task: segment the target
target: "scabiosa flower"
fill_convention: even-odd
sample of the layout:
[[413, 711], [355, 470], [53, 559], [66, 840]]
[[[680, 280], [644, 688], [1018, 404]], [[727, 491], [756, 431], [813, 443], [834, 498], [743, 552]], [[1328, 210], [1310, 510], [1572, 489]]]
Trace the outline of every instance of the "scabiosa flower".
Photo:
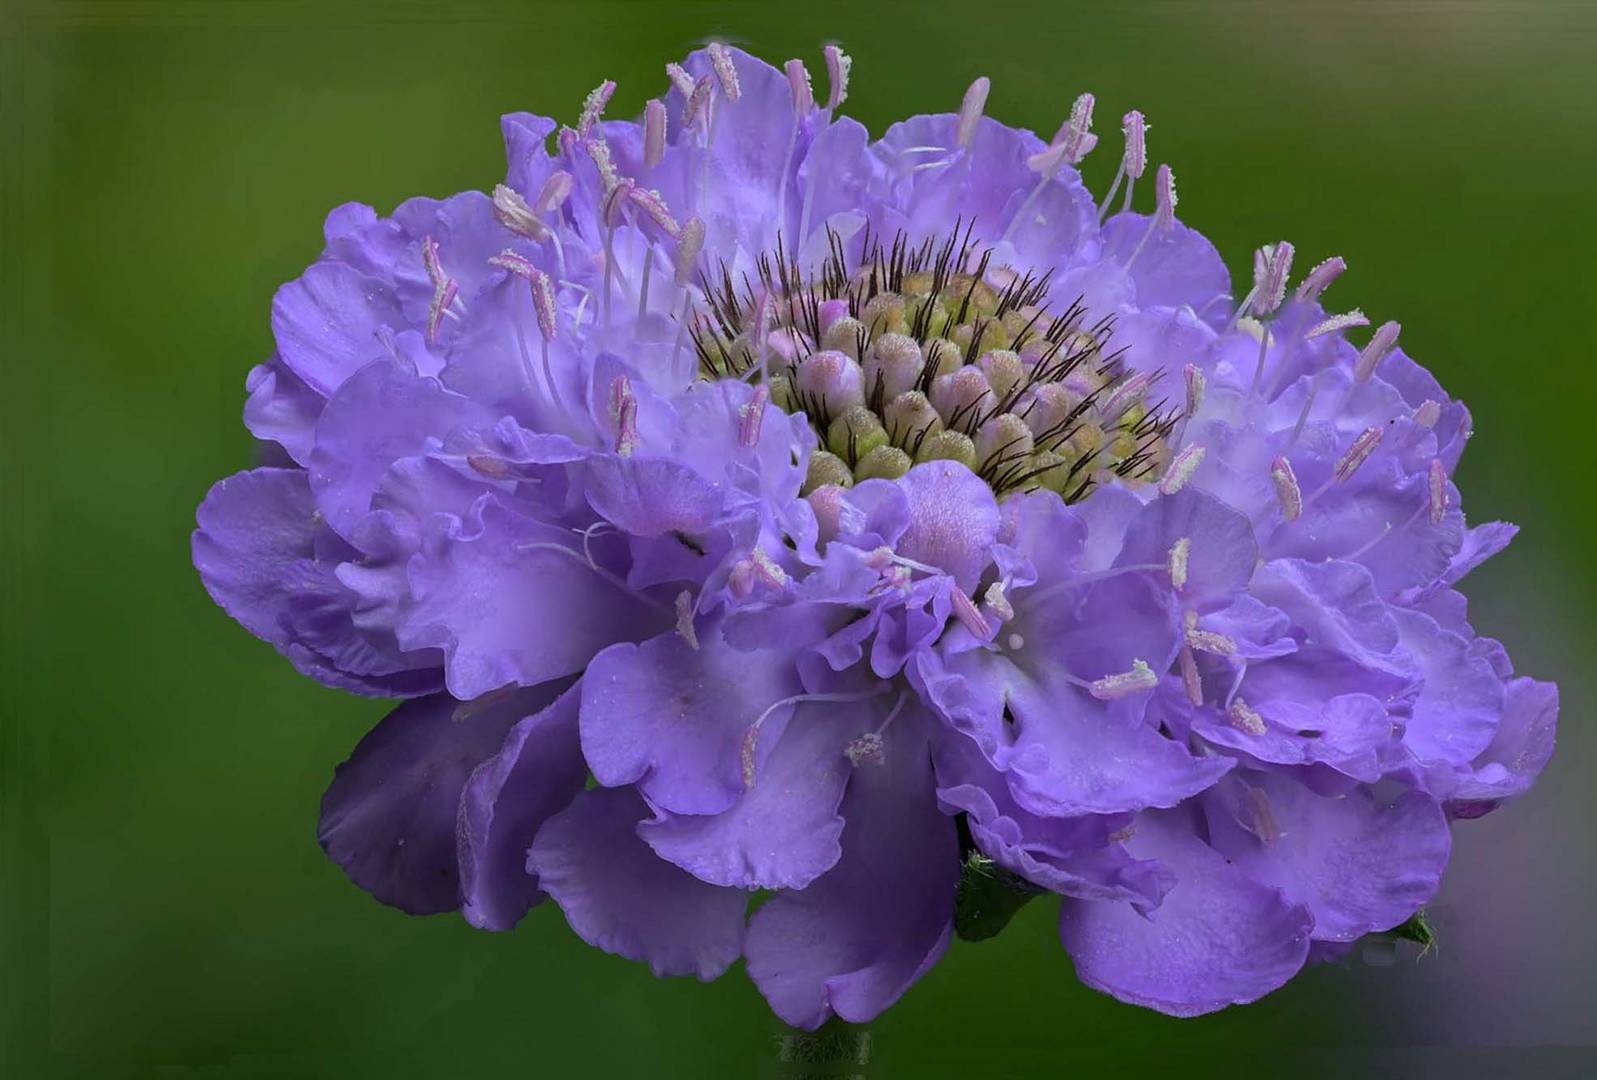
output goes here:
[[1100, 204], [1075, 169], [1096, 144], [1093, 97], [1082, 94], [1050, 141], [986, 118], [987, 79], [973, 83], [958, 112], [909, 118], [876, 140], [842, 114], [851, 64], [830, 46], [824, 101], [798, 59], [780, 69], [716, 44], [677, 64], [636, 122], [605, 119], [615, 84], [600, 84], [570, 126], [520, 113], [503, 119], [509, 171], [492, 192], [408, 201], [387, 218], [354, 203], [330, 214], [323, 257], [275, 297], [276, 354], [250, 374], [245, 420], [274, 463], [220, 481], [201, 505], [193, 559], [215, 601], [309, 676], [361, 694], [408, 698], [357, 746], [324, 797], [319, 837], [331, 857], [377, 899], [416, 914], [458, 910], [477, 927], [506, 930], [547, 895], [584, 940], [669, 975], [719, 976], [739, 958], [778, 1016], [799, 1028], [872, 1019], [938, 961], [953, 936], [988, 937], [1022, 901], [1058, 894], [1061, 938], [1082, 980], [1126, 1001], [1186, 1016], [1256, 999], [1362, 935], [1403, 925], [1433, 896], [1449, 854], [1449, 827], [1525, 792], [1551, 755], [1557, 688], [1515, 674], [1502, 645], [1474, 633], [1457, 582], [1514, 535], [1508, 524], [1467, 527], [1452, 476], [1470, 429], [1469, 413], [1401, 350], [1396, 322], [1351, 343], [1365, 316], [1321, 306], [1342, 259], [1304, 269], [1287, 241], [1261, 247], [1240, 303], [1214, 247], [1178, 218], [1170, 166], [1150, 168], [1144, 117], [1124, 115], [1122, 162]]

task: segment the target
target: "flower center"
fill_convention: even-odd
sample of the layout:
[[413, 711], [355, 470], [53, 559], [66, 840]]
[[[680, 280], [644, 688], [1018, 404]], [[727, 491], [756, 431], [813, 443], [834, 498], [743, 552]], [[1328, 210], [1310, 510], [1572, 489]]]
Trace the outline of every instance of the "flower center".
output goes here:
[[757, 260], [758, 282], [737, 283], [723, 263], [718, 282], [705, 279], [705, 300], [690, 325], [702, 377], [765, 379], [776, 405], [807, 416], [822, 441], [810, 464], [804, 493], [829, 483], [845, 487], [868, 478], [896, 479], [918, 462], [946, 459], [962, 462], [999, 494], [1047, 487], [1074, 502], [1111, 474], [1136, 482], [1156, 480], [1170, 460], [1168, 436], [1179, 414], [1148, 400], [1156, 375], [1131, 373], [1108, 347], [1113, 316], [1088, 326], [1080, 300], [1057, 314], [1047, 306], [1049, 276], [992, 266], [992, 253], [973, 240], [969, 226], [938, 243], [932, 237], [912, 248], [902, 231], [887, 244], [866, 234], [852, 263], [839, 236], [831, 232], [831, 253], [814, 274], [804, 275], [781, 246]]

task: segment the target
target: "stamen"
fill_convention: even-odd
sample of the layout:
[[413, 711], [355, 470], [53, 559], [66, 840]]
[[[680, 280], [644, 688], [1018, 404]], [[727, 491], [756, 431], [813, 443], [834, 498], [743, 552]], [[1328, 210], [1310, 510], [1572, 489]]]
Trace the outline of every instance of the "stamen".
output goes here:
[[670, 236], [675, 237], [679, 235], [681, 230], [658, 191], [638, 187], [629, 183], [627, 190], [627, 198], [640, 207]]
[[827, 106], [828, 110], [836, 110], [846, 99], [853, 59], [835, 45], [827, 45], [823, 50], [829, 78], [830, 88]]
[[759, 730], [767, 718], [781, 708], [806, 701], [827, 702], [854, 702], [868, 700], [888, 692], [892, 687], [884, 685], [878, 688], [858, 693], [822, 693], [793, 695], [773, 703], [764, 710], [746, 730], [741, 740], [740, 757], [742, 776], [746, 788], [752, 789], [755, 783], [756, 755]]
[[1188, 610], [1184, 617], [1184, 638], [1186, 645], [1195, 650], [1220, 655], [1234, 655], [1238, 647], [1234, 640], [1223, 634], [1198, 628], [1198, 613]]
[[584, 139], [588, 138], [616, 89], [616, 83], [612, 80], [605, 80], [587, 96], [576, 128], [578, 136]]
[[1254, 821], [1253, 831], [1264, 844], [1272, 844], [1281, 838], [1284, 834], [1274, 816], [1269, 799], [1265, 792], [1258, 788], [1243, 784], [1253, 813]]
[[623, 374], [615, 377], [611, 385], [609, 406], [611, 417], [616, 426], [616, 453], [623, 457], [629, 457], [637, 448], [639, 441], [637, 418], [637, 400], [628, 377]]
[[1262, 258], [1255, 258], [1255, 281], [1256, 299], [1252, 309], [1255, 315], [1267, 315], [1277, 310], [1284, 300], [1286, 287], [1295, 250], [1290, 242], [1282, 241], [1274, 245], [1268, 245], [1261, 249]]
[[679, 234], [675, 260], [674, 277], [675, 284], [681, 288], [685, 288], [691, 284], [694, 270], [705, 240], [705, 224], [701, 218], [695, 216], [689, 218], [683, 225]]
[[519, 235], [541, 242], [549, 237], [549, 229], [536, 215], [532, 208], [520, 194], [506, 185], [499, 184], [494, 187], [492, 198], [496, 218], [506, 228]]
[[957, 619], [974, 638], [984, 641], [991, 637], [993, 628], [964, 590], [956, 585], [952, 591], [952, 603], [953, 611]]
[[1169, 230], [1175, 223], [1175, 209], [1178, 201], [1172, 172], [1168, 164], [1161, 164], [1156, 172], [1156, 211], [1154, 221], [1161, 233]]
[[1007, 597], [1006, 585], [1002, 582], [995, 582], [987, 588], [983, 596], [983, 604], [989, 608], [997, 617], [1004, 621], [1014, 620], [1015, 614], [1014, 609]]
[[1368, 428], [1356, 438], [1349, 448], [1335, 464], [1333, 472], [1334, 479], [1339, 482], [1344, 482], [1350, 478], [1377, 447], [1382, 439], [1385, 428], [1378, 426], [1373, 426]]
[[815, 107], [811, 76], [800, 59], [791, 59], [785, 63], [785, 70], [791, 89], [795, 114], [800, 118], [807, 116]]
[[1190, 537], [1182, 537], [1175, 542], [1170, 549], [1168, 556], [1168, 569], [1172, 582], [1173, 587], [1178, 590], [1184, 588], [1188, 578], [1189, 561], [1191, 542]]
[[1186, 390], [1186, 416], [1190, 417], [1194, 415], [1200, 410], [1204, 400], [1206, 387], [1206, 380], [1202, 371], [1195, 365], [1190, 363], [1185, 366], [1184, 371]]
[[741, 97], [741, 88], [733, 59], [724, 45], [718, 42], [712, 42], [707, 46], [712, 65], [723, 94], [729, 102], [736, 102]]
[[690, 97], [695, 87], [694, 78], [679, 64], [672, 62], [665, 64], [666, 72], [674, 87], [685, 99]]
[[1437, 401], [1427, 399], [1416, 408], [1413, 419], [1415, 423], [1422, 427], [1433, 428], [1440, 418], [1441, 406]]
[[1334, 315], [1311, 327], [1304, 335], [1307, 341], [1331, 333], [1356, 327], [1367, 326], [1369, 321], [1359, 308], [1346, 313]]
[[1274, 486], [1283, 520], [1288, 522], [1295, 521], [1302, 513], [1302, 494], [1289, 460], [1283, 456], [1277, 456], [1273, 461], [1271, 467], [1271, 479]]
[[675, 600], [676, 631], [693, 650], [697, 651], [700, 647], [694, 623], [694, 602], [691, 592], [684, 590], [678, 594]]
[[1360, 353], [1354, 365], [1354, 375], [1355, 383], [1362, 383], [1372, 375], [1376, 368], [1396, 344], [1401, 328], [1400, 324], [1394, 321], [1388, 321], [1378, 328], [1368, 343]]
[[1305, 277], [1297, 289], [1296, 298], [1301, 301], [1314, 300], [1347, 268], [1343, 257], [1333, 256], [1316, 265]]
[[1183, 448], [1171, 462], [1159, 485], [1159, 492], [1164, 495], [1173, 495], [1180, 491], [1201, 464], [1206, 452], [1205, 447], [1193, 444]]
[[437, 336], [443, 316], [455, 299], [458, 291], [457, 283], [452, 279], [446, 278], [437, 283], [430, 306], [426, 337], [428, 344], [436, 344]]
[[1439, 524], [1443, 519], [1449, 504], [1449, 495], [1447, 489], [1447, 478], [1444, 466], [1440, 459], [1433, 458], [1429, 465], [1427, 478], [1429, 519], [1432, 524]]
[[667, 113], [663, 102], [658, 99], [651, 99], [646, 103], [644, 113], [644, 162], [646, 168], [652, 169], [658, 165], [663, 158], [666, 142]]
[[885, 758], [883, 737], [875, 732], [865, 732], [850, 742], [844, 752], [851, 765], [857, 767], [865, 763], [880, 765]]
[[990, 80], [983, 75], [972, 82], [965, 93], [958, 116], [956, 131], [956, 144], [962, 148], [968, 148], [975, 134], [978, 123], [981, 119], [990, 88]]
[[438, 246], [433, 236], [429, 235], [424, 238], [422, 245], [422, 256], [425, 270], [435, 288], [441, 285], [447, 276], [443, 271], [439, 261]]
[[759, 580], [772, 587], [780, 587], [786, 584], [788, 576], [781, 566], [774, 562], [762, 548], [756, 547], [752, 552], [750, 557], [756, 575]]
[[1105, 676], [1093, 681], [1088, 688], [1094, 698], [1108, 701], [1117, 700], [1139, 692], [1157, 687], [1158, 677], [1143, 659], [1135, 659], [1130, 671]]
[[1074, 102], [1070, 116], [1060, 132], [1056, 133], [1054, 142], [1063, 148], [1065, 161], [1073, 165], [1078, 164], [1095, 145], [1097, 140], [1090, 132], [1096, 97], [1090, 93], [1082, 93]]
[[684, 129], [693, 130], [707, 121], [710, 100], [714, 79], [708, 75], [704, 75], [696, 82], [689, 97], [683, 118]]
[[542, 186], [538, 195], [533, 204], [533, 211], [538, 217], [557, 209], [563, 205], [572, 190], [573, 179], [570, 173], [562, 169], [551, 174]]
[[[617, 177], [617, 183], [607, 189], [601, 200], [601, 218], [607, 227], [612, 229], [618, 224], [622, 211], [631, 199], [631, 194], [636, 188], [631, 178]], [[609, 257], [609, 236], [606, 240], [606, 256], [608, 265]], [[607, 279], [611, 268], [607, 265]]]
[[555, 339], [557, 324], [556, 304], [552, 280], [546, 273], [533, 268], [529, 277], [536, 317], [541, 335], [546, 343], [551, 342]]
[[1194, 654], [1191, 648], [1183, 644], [1179, 653], [1179, 661], [1183, 685], [1190, 703], [1196, 706], [1203, 704], [1202, 682]]
[[584, 145], [595, 166], [607, 197], [613, 192], [621, 181], [615, 169], [607, 143], [601, 138], [594, 137], [587, 140]]
[[488, 259], [489, 264], [498, 267], [523, 278], [530, 279], [535, 270], [533, 264], [527, 259], [511, 249], [506, 249]]
[[768, 385], [761, 383], [755, 389], [749, 402], [740, 407], [739, 443], [743, 448], [752, 448], [758, 443], [770, 394]]
[[1124, 162], [1126, 173], [1129, 179], [1134, 181], [1142, 176], [1146, 165], [1146, 155], [1145, 132], [1147, 127], [1142, 112], [1133, 109], [1123, 117], [1122, 128], [1125, 139]]
[[1267, 726], [1262, 716], [1240, 697], [1235, 697], [1228, 710], [1228, 716], [1233, 726], [1246, 733], [1255, 736], [1266, 734]]

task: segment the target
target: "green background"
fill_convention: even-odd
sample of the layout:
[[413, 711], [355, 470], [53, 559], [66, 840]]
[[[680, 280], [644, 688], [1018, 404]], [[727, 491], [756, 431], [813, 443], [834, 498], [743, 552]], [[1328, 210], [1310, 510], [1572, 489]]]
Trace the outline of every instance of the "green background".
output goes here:
[[1341, 252], [1352, 266], [1331, 300], [1404, 322], [1403, 344], [1474, 408], [1478, 436], [1461, 472], [1472, 519], [1508, 518], [1525, 526], [1517, 545], [1470, 582], [1476, 626], [1506, 639], [1523, 669], [1564, 685], [1562, 748], [1542, 785], [1516, 808], [1459, 828], [1455, 866], [1438, 905], [1441, 953], [1382, 966], [1375, 952], [1310, 972], [1261, 1004], [1183, 1023], [1116, 1004], [1076, 985], [1042, 904], [991, 943], [960, 946], [877, 1025], [877, 1076], [1049, 1075], [1169, 1064], [1204, 1072], [1501, 1075], [1531, 1060], [1545, 1076], [1592, 1066], [1597, 1020], [1591, 650], [1597, 642], [1593, 451], [1597, 114], [1597, 12], [1591, 4], [1202, 5], [481, 3], [447, 5], [7, 3], [3, 39], [3, 290], [3, 587], [0, 1028], [7, 1076], [174, 1077], [748, 1076], [763, 1067], [773, 1022], [739, 971], [712, 985], [652, 979], [644, 969], [582, 946], [547, 904], [510, 935], [480, 934], [452, 916], [417, 920], [378, 906], [326, 862], [313, 839], [317, 803], [331, 770], [385, 707], [315, 687], [210, 605], [188, 563], [193, 508], [212, 481], [252, 461], [240, 415], [245, 371], [270, 350], [270, 294], [317, 255], [324, 211], [351, 198], [388, 210], [406, 196], [488, 187], [503, 175], [497, 115], [523, 107], [570, 120], [601, 76], [619, 81], [615, 114], [664, 89], [661, 65], [712, 34], [820, 71], [820, 44], [840, 39], [857, 60], [847, 111], [877, 131], [909, 112], [952, 110], [972, 76], [992, 75], [991, 115], [1050, 133], [1081, 89], [1096, 92], [1105, 143], [1085, 171], [1101, 193], [1119, 153], [1115, 116], [1135, 106], [1151, 118], [1150, 152], [1177, 170], [1183, 218], [1211, 235], [1239, 274], [1255, 245], [1288, 237], [1306, 261]]

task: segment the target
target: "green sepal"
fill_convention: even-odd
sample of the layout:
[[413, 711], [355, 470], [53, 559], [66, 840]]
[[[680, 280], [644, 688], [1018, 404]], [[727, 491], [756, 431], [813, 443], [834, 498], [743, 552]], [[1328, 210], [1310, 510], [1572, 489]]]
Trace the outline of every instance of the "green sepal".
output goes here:
[[1439, 946], [1434, 928], [1423, 908], [1403, 923], [1386, 932], [1395, 939], [1413, 941], [1421, 946], [1421, 958]]
[[966, 857], [956, 895], [955, 928], [960, 939], [971, 941], [985, 940], [998, 934], [1027, 902], [1045, 891], [995, 863], [985, 855], [973, 850]]

